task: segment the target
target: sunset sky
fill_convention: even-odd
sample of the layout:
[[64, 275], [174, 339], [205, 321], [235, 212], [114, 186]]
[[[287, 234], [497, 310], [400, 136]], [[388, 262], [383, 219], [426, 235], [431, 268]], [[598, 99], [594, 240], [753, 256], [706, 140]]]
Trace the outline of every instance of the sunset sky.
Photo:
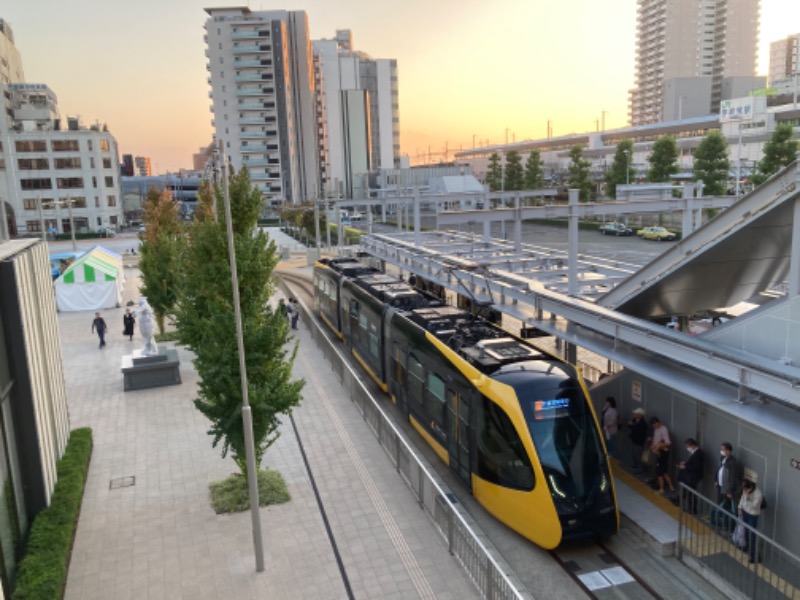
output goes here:
[[[636, 0], [494, 0], [407, 0], [400, 2], [349, 0], [283, 0], [277, 4], [250, 2], [251, 10], [289, 9], [307, 11], [312, 39], [333, 37], [336, 29], [351, 29], [356, 47], [376, 58], [397, 58], [399, 70], [401, 146], [414, 162], [423, 153], [472, 147], [474, 138], [480, 144], [545, 137], [549, 118], [555, 135], [593, 131], [604, 110], [606, 129], [624, 126], [627, 121], [627, 91], [633, 86]], [[22, 0], [3, 3], [0, 16], [12, 26], [28, 83], [47, 83], [58, 96], [62, 117], [79, 115], [85, 123], [106, 122], [118, 141], [120, 153], [151, 156], [156, 173], [191, 167], [191, 154], [212, 141], [203, 26], [207, 16], [203, 8], [227, 4], [192, 0], [140, 0], [134, 3], [117, 0]], [[770, 42], [800, 31], [800, 3], [796, 0], [762, 0], [759, 74], [767, 74]]]

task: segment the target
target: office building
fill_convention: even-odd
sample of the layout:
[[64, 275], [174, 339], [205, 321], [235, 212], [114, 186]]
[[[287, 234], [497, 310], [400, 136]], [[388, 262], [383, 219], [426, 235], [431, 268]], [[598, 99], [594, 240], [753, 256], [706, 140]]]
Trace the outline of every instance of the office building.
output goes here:
[[[324, 112], [325, 138], [320, 150], [320, 156], [324, 157], [325, 189], [328, 194], [352, 195], [356, 176], [369, 171], [398, 168], [400, 164], [398, 79], [396, 59], [374, 59], [363, 52], [355, 51], [352, 34], [349, 30], [337, 30], [335, 38], [313, 41], [317, 73], [319, 105]], [[362, 135], [366, 135], [366, 147]]]
[[313, 61], [306, 13], [302, 11], [253, 11], [244, 7], [205, 9], [209, 16], [205, 23], [210, 92], [216, 141], [221, 141], [227, 158], [236, 169], [247, 165], [253, 185], [259, 188], [267, 201], [284, 201], [298, 203], [317, 198], [320, 192], [320, 180], [314, 90]]
[[0, 581], [0, 598], [9, 597], [16, 574], [16, 560], [34, 517], [50, 503], [57, 479], [56, 464], [63, 455], [69, 435], [70, 428], [55, 301], [47, 244], [37, 240], [13, 240], [0, 243], [0, 480]]
[[11, 236], [41, 233], [43, 229], [60, 233], [89, 231], [121, 225], [122, 212], [120, 200], [118, 151], [116, 141], [104, 125], [83, 126], [78, 118], [69, 117], [64, 120], [60, 117], [56, 94], [45, 84], [26, 83], [22, 78], [21, 58], [14, 46], [13, 35], [7, 23], [0, 21], [0, 70], [3, 80], [0, 101], [0, 202], [4, 201], [0, 215], [0, 238]]
[[754, 79], [756, 67], [760, 0], [637, 0], [637, 35], [635, 81], [636, 86], [630, 93], [630, 123], [635, 126], [718, 113], [721, 100], [738, 96], [742, 89], [759, 87], [761, 79]]

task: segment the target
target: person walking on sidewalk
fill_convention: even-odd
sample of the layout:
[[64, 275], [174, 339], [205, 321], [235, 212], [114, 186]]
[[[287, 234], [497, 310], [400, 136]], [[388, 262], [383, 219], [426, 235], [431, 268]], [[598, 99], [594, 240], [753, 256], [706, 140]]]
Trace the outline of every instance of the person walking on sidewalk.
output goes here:
[[289, 302], [290, 315], [291, 319], [291, 327], [294, 331], [298, 329], [297, 325], [299, 317], [299, 304], [296, 298], [291, 298]]
[[107, 330], [107, 326], [103, 318], [101, 317], [99, 312], [95, 312], [95, 317], [92, 323], [92, 334], [96, 331], [99, 338], [99, 348], [102, 349], [106, 344], [105, 339], [105, 335]]
[[125, 313], [123, 316], [123, 322], [124, 326], [123, 335], [128, 336], [131, 342], [134, 334], [135, 316], [131, 312], [129, 308], [126, 308]]

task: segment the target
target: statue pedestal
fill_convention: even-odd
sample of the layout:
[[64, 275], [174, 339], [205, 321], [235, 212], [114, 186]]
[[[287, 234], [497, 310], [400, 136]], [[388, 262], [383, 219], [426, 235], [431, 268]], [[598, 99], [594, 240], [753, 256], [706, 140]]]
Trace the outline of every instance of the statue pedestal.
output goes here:
[[173, 385], [182, 383], [179, 369], [180, 363], [177, 350], [173, 349], [161, 349], [157, 355], [143, 355], [141, 350], [136, 350], [130, 355], [124, 355], [122, 359], [122, 370], [124, 381], [124, 391], [128, 391]]

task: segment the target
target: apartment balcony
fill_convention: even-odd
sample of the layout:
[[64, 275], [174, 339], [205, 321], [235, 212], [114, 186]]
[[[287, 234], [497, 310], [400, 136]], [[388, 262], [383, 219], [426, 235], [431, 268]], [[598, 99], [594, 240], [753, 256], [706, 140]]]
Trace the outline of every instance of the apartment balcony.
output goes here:
[[262, 81], [262, 75], [257, 73], [247, 73], [243, 74], [239, 74], [234, 76], [234, 80], [237, 82], [245, 82], [258, 81]]
[[248, 168], [255, 167], [260, 167], [265, 166], [268, 164], [266, 159], [259, 158], [255, 159], [248, 159], [245, 156], [245, 160], [242, 161], [243, 166], [247, 166]]
[[252, 39], [257, 39], [261, 37], [258, 31], [237, 31], [231, 33], [231, 39], [235, 40]]
[[265, 133], [262, 131], [247, 131], [239, 133], [239, 138], [244, 139], [262, 139], [265, 137]]
[[254, 88], [236, 88], [236, 96], [258, 96], [260, 97], [265, 95], [261, 87]]
[[263, 110], [265, 107], [262, 102], [248, 102], [242, 103], [237, 104], [237, 109], [242, 110]]
[[246, 45], [244, 46], [235, 46], [231, 49], [234, 55], [248, 54], [261, 53], [266, 53], [270, 51], [269, 45], [260, 46], [262, 45]]
[[235, 68], [242, 68], [259, 67], [263, 66], [261, 60], [255, 59], [235, 59], [233, 63]]
[[252, 144], [240, 146], [239, 151], [243, 154], [253, 154], [258, 153], [262, 154], [267, 151], [267, 146], [263, 144], [258, 144], [256, 145]]
[[266, 117], [262, 116], [240, 116], [237, 121], [241, 124], [257, 124], [261, 125], [266, 123]]

